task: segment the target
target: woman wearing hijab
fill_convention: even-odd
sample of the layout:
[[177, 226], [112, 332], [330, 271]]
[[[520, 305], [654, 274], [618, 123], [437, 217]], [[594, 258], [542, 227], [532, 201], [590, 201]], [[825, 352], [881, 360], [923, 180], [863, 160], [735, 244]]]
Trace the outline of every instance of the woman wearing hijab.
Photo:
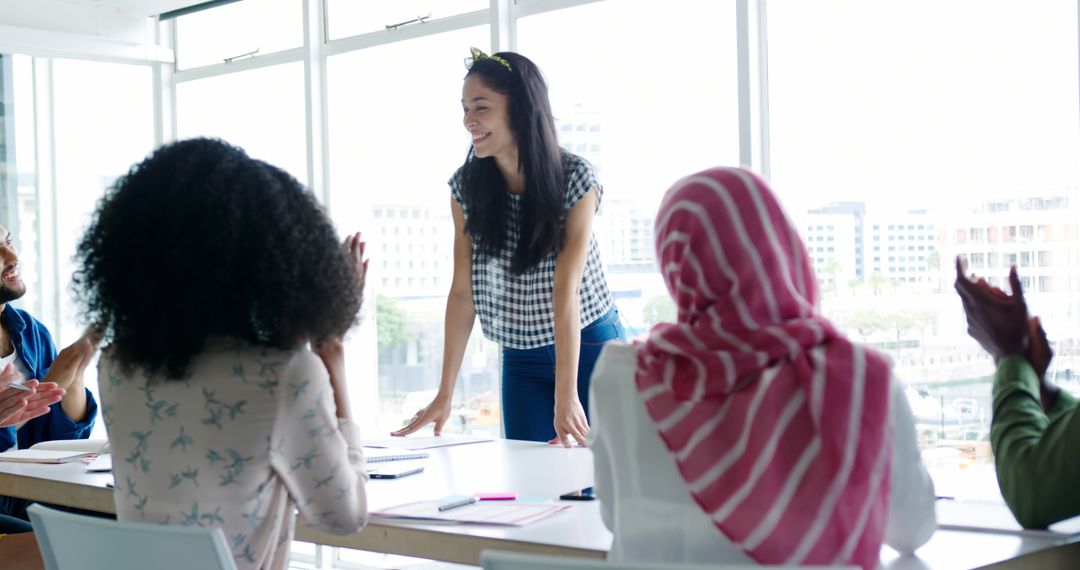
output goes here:
[[888, 359], [869, 348], [849, 341], [819, 311], [815, 277], [803, 243], [766, 184], [750, 172], [719, 167], [681, 179], [666, 193], [655, 222], [657, 256], [661, 271], [679, 312], [677, 322], [657, 324], [645, 339], [630, 345], [615, 342], [603, 351], [592, 380], [593, 425], [590, 440], [596, 463], [596, 486], [604, 521], [615, 536], [610, 559], [708, 563], [847, 564], [875, 568], [882, 542], [907, 553], [926, 542], [936, 526], [933, 487], [916, 447], [914, 420], [900, 383], [892, 378]]

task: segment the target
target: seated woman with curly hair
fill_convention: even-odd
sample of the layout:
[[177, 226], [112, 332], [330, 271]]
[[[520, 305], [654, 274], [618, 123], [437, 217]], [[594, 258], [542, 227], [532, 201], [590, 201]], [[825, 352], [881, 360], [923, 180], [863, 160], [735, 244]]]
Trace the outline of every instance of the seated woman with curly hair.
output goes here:
[[101, 327], [109, 342], [99, 363], [102, 409], [114, 459], [116, 515], [122, 521], [222, 527], [239, 568], [285, 569], [294, 528], [294, 503], [308, 526], [336, 534], [354, 533], [367, 522], [366, 477], [358, 429], [350, 419], [341, 336], [356, 322], [366, 268], [359, 233], [347, 238], [343, 249], [323, 208], [292, 176], [219, 140], [197, 139], [168, 144], [131, 169], [102, 200], [78, 248], [76, 287], [90, 321]]

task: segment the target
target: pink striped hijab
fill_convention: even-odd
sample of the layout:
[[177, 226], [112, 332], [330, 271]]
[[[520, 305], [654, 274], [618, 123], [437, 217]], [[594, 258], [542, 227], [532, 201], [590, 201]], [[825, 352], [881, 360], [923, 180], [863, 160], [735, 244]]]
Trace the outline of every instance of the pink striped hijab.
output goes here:
[[869, 570], [877, 565], [887, 517], [893, 436], [889, 423], [889, 364], [881, 355], [847, 340], [819, 313], [817, 284], [803, 243], [767, 185], [752, 173], [734, 168], [715, 168], [679, 180], [665, 195], [655, 223], [657, 255], [665, 282], [678, 307], [678, 322], [657, 325], [637, 345], [637, 388], [693, 497], [724, 535], [756, 561], [767, 564], [855, 564]]

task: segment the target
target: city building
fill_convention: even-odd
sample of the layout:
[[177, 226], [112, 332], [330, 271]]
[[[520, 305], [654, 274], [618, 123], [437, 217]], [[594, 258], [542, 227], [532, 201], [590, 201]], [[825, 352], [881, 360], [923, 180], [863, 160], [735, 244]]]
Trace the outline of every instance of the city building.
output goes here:
[[375, 205], [372, 210], [373, 219], [379, 228], [379, 234], [372, 239], [373, 251], [380, 252], [374, 266], [369, 268], [369, 279], [374, 279], [380, 294], [396, 298], [417, 298], [437, 296], [445, 297], [449, 289], [453, 270], [453, 224], [450, 212], [446, 205], [434, 206]]
[[[942, 231], [941, 257], [951, 262], [941, 264], [941, 279], [951, 281], [953, 277], [952, 259], [957, 256], [967, 263], [970, 271], [985, 277], [991, 284], [1006, 288], [1009, 268], [1016, 265], [1033, 313], [1042, 313], [1058, 327], [1067, 327], [1073, 337], [1080, 328], [1080, 202], [1064, 194], [986, 201], [966, 213], [951, 217], [949, 225]], [[1075, 188], [1068, 193], [1075, 194]]]
[[913, 290], [933, 290], [937, 283], [937, 262], [938, 227], [930, 210], [920, 209], [897, 212], [868, 210], [864, 202], [839, 202], [811, 210], [797, 217], [797, 225], [802, 231], [807, 250], [822, 290], [828, 292], [865, 284], [877, 290], [885, 286], [895, 286]]

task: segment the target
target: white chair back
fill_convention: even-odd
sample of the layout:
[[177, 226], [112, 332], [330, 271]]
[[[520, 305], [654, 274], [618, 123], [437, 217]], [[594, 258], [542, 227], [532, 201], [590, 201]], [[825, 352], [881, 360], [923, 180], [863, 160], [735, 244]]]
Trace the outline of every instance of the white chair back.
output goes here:
[[184, 570], [195, 568], [211, 570], [235, 570], [236, 566], [221, 528], [201, 528], [126, 522], [69, 513], [34, 504], [27, 509], [30, 516], [46, 570], [120, 570], [133, 569]]

